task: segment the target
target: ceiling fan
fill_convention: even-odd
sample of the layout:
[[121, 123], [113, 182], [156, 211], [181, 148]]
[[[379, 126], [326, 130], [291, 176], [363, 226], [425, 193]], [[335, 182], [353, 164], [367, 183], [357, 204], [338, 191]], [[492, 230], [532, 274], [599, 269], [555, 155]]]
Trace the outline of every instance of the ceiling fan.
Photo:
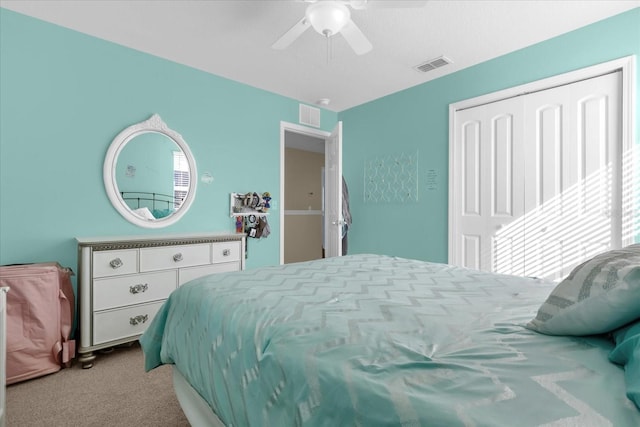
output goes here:
[[362, 55], [370, 51], [373, 46], [357, 25], [353, 22], [349, 8], [356, 10], [360, 10], [370, 7], [422, 7], [426, 1], [386, 1], [364, 0], [301, 0], [311, 4], [306, 8], [305, 16], [301, 19], [271, 46], [275, 49], [285, 49], [290, 45], [309, 28], [313, 27], [317, 32], [328, 39], [340, 32], [356, 54]]

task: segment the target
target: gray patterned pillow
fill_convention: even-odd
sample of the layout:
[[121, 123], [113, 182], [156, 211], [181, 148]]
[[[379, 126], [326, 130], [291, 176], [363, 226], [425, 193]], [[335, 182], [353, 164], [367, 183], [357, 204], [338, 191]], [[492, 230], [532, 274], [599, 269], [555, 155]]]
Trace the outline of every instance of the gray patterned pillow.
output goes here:
[[634, 244], [621, 249], [613, 250], [600, 254], [576, 267], [569, 276], [559, 283], [539, 309], [536, 317], [527, 324], [527, 328], [550, 335], [588, 335], [608, 332], [640, 317], [640, 244]]

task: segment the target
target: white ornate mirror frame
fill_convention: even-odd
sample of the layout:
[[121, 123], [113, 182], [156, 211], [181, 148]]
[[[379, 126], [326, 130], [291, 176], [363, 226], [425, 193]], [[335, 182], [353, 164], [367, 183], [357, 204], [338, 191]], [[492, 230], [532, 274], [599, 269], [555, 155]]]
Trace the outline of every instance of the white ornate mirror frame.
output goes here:
[[[109, 199], [116, 210], [128, 221], [139, 226], [147, 228], [161, 228], [176, 223], [189, 209], [195, 197], [197, 182], [197, 172], [195, 160], [187, 144], [180, 134], [169, 128], [157, 114], [153, 114], [148, 120], [129, 126], [118, 134], [113, 140], [107, 152], [104, 164], [103, 177], [106, 191]], [[165, 217], [156, 219], [149, 219], [135, 213], [127, 204], [120, 193], [116, 178], [116, 167], [119, 155], [128, 142], [134, 138], [145, 133], [156, 133], [164, 135], [174, 141], [183, 152], [189, 167], [189, 185], [187, 194], [180, 207], [171, 214]]]

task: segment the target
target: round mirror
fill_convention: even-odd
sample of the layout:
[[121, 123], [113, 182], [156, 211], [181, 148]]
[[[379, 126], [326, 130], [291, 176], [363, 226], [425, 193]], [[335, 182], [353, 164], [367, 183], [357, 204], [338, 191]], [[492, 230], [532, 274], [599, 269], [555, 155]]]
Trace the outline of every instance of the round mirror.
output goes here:
[[194, 199], [197, 181], [197, 174], [195, 161], [186, 143], [180, 134], [168, 128], [158, 115], [154, 114], [150, 119], [126, 128], [115, 137], [108, 150], [105, 160], [103, 173], [106, 192], [114, 207], [129, 221], [142, 227], [153, 228], [165, 227], [176, 222], [188, 209]]

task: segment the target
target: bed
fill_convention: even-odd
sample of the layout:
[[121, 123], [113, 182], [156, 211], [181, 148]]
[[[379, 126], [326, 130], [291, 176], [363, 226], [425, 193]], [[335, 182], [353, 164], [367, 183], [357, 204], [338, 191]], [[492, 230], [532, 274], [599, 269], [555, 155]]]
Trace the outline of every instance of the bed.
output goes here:
[[151, 192], [144, 192], [122, 191], [120, 193], [121, 197], [133, 212], [147, 219], [158, 219], [163, 218], [173, 213], [175, 209], [175, 205], [176, 201], [173, 195], [163, 194]]
[[[150, 370], [162, 364], [173, 364], [175, 390], [191, 425], [260, 426], [573, 426], [640, 426], [636, 380], [640, 375], [629, 344], [640, 347], [640, 248], [633, 249], [639, 257], [620, 271], [626, 275], [618, 285], [592, 283], [585, 298], [584, 281], [595, 281], [593, 272], [573, 272], [571, 280], [584, 282], [572, 304], [569, 286], [532, 278], [491, 274], [447, 265], [379, 255], [354, 255], [208, 276], [191, 281], [173, 292], [140, 339], [145, 356], [145, 369]], [[604, 302], [605, 308], [589, 306], [594, 316], [575, 313], [594, 298]], [[604, 274], [600, 259], [598, 274]]]

